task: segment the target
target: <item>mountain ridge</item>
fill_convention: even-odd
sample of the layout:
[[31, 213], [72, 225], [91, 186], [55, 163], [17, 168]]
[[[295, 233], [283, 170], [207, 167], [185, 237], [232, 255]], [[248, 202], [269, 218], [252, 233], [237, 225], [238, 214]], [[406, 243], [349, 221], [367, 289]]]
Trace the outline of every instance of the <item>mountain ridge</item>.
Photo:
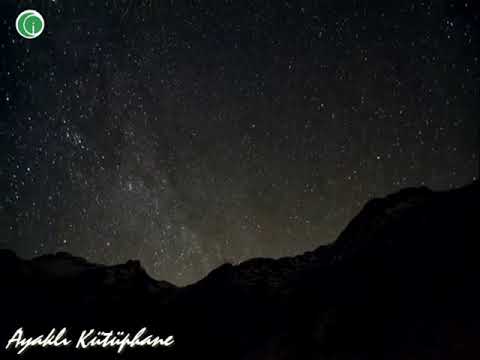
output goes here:
[[[4, 320], [0, 328], [1, 345], [19, 324], [29, 329], [42, 329], [65, 324], [75, 330], [92, 327], [137, 329], [146, 326], [159, 333], [172, 332], [176, 338], [176, 347], [159, 355], [173, 359], [184, 359], [199, 356], [214, 359], [368, 359], [376, 358], [403, 359], [476, 359], [480, 353], [476, 345], [480, 336], [480, 295], [474, 285], [480, 276], [478, 215], [480, 211], [480, 181], [461, 188], [439, 192], [423, 188], [409, 188], [383, 198], [370, 200], [333, 243], [296, 256], [277, 259], [259, 258], [247, 260], [237, 265], [225, 264], [215, 269], [196, 283], [182, 287], [151, 278], [137, 260], [110, 266], [94, 264], [66, 253], [40, 256], [31, 260], [20, 259], [12, 251], [0, 250], [0, 287], [3, 297]], [[54, 359], [82, 358], [81, 351], [30, 350]], [[158, 352], [140, 349], [123, 354], [122, 358], [157, 358]], [[114, 352], [91, 352], [94, 358], [116, 358]]]

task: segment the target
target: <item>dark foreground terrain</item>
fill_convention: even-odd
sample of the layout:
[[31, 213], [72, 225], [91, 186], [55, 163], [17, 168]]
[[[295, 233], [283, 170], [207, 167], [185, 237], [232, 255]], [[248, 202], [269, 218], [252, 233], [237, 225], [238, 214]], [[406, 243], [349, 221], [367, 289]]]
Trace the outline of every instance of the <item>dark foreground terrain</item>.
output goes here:
[[[480, 359], [480, 182], [449, 192], [432, 192], [425, 188], [408, 189], [384, 198], [370, 201], [333, 244], [299, 256], [277, 260], [253, 259], [236, 266], [225, 265], [213, 271], [204, 279], [193, 285], [182, 288], [150, 278], [138, 262], [131, 261], [123, 265], [109, 266], [96, 265], [64, 253], [23, 260], [8, 251], [0, 251], [0, 295], [1, 301], [0, 338], [0, 358], [53, 359], [144, 359], [333, 359], [337, 360], [394, 359]], [[13, 351], [4, 352], [7, 340], [20, 325], [31, 336], [48, 332], [53, 327], [68, 327], [71, 338], [82, 329], [118, 329], [136, 331], [145, 325], [150, 333], [175, 336], [175, 345], [167, 349], [127, 348], [119, 357], [113, 349], [75, 351], [72, 347], [52, 349], [34, 348], [19, 356]]]

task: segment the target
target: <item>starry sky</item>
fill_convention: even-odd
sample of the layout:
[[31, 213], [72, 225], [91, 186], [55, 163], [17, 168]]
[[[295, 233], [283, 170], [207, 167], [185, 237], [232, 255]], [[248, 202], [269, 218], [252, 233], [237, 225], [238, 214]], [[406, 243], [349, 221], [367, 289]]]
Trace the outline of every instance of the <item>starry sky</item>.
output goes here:
[[[7, 0], [1, 2], [0, 161], [0, 248], [10, 248], [25, 258], [64, 250], [96, 262], [115, 263], [138, 258], [152, 276], [179, 284], [192, 283], [223, 262], [235, 263], [253, 257], [278, 257], [298, 254], [333, 240], [367, 200], [407, 187], [425, 185], [438, 190], [467, 184], [478, 177], [479, 121], [479, 4], [473, 0], [392, 1], [328, 0], [319, 1], [239, 0], [211, 1], [195, 0], [25, 1]], [[47, 28], [38, 39], [24, 40], [15, 31], [15, 17], [28, 7], [42, 12]]]

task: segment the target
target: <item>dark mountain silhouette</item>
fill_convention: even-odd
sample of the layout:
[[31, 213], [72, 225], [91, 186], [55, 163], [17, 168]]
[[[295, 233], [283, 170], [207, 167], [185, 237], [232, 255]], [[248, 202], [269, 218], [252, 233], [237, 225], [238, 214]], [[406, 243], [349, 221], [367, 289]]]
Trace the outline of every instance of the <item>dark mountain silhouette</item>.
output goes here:
[[[182, 288], [152, 279], [136, 260], [114, 266], [97, 265], [62, 252], [25, 261], [6, 249], [0, 252], [0, 290], [2, 306], [0, 337], [2, 351], [15, 329], [22, 326], [28, 335], [47, 333], [53, 327], [68, 327], [73, 335], [84, 329], [118, 329], [136, 331], [145, 325], [153, 335], [175, 335], [175, 346], [167, 349], [129, 348], [119, 357], [113, 349], [76, 351], [72, 348], [45, 349], [35, 348], [20, 356], [25, 358], [72, 359], [162, 358], [169, 359], [356, 359], [480, 359], [480, 263], [479, 258], [480, 182], [462, 188], [444, 192], [434, 192], [425, 188], [407, 189], [384, 198], [370, 201], [351, 222], [335, 242], [299, 256], [279, 259], [253, 259], [235, 266], [227, 264], [216, 269], [198, 283]], [[19, 357], [13, 351], [0, 353], [2, 358]]]

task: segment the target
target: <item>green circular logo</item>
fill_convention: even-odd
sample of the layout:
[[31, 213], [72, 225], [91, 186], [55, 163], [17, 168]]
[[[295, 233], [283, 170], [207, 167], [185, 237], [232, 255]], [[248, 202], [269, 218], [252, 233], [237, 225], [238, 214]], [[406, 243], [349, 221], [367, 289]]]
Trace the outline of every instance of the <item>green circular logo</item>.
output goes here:
[[41, 14], [34, 10], [26, 10], [19, 14], [16, 20], [16, 28], [19, 34], [23, 37], [27, 39], [32, 39], [37, 37], [43, 32], [45, 25], [44, 19]]

